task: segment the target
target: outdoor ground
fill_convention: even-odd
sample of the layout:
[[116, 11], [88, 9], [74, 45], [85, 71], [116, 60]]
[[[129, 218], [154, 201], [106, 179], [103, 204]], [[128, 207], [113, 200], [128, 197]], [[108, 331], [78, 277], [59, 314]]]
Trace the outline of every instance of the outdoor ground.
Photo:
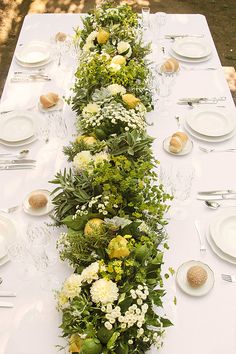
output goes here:
[[[152, 14], [158, 11], [169, 13], [200, 13], [206, 16], [213, 38], [223, 66], [232, 66], [236, 67], [236, 4], [235, 0], [143, 0], [128, 0], [124, 1], [116, 1], [119, 3], [129, 3], [137, 12], [141, 12], [142, 6], [149, 6]], [[72, 13], [86, 12], [100, 2], [99, 0], [0, 0], [0, 95], [1, 95], [5, 80], [24, 17], [28, 13], [61, 13], [74, 12]]]

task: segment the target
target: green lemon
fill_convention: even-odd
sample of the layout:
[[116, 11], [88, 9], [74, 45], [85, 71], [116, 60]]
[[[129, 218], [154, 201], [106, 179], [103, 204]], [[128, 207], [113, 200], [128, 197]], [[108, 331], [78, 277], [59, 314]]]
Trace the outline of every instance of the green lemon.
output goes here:
[[97, 331], [97, 335], [98, 339], [102, 342], [100, 343], [106, 344], [109, 340], [111, 337], [113, 333], [113, 330], [108, 330], [107, 328], [103, 327], [102, 327]]
[[95, 338], [88, 338], [83, 341], [83, 344], [81, 349], [80, 354], [98, 354], [102, 353], [102, 346], [99, 340]]

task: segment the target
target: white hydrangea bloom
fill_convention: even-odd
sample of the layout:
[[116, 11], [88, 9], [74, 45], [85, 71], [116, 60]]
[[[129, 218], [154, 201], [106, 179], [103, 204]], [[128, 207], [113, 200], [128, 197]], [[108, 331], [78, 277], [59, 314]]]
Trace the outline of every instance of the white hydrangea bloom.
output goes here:
[[78, 171], [88, 169], [89, 165], [93, 159], [92, 155], [91, 155], [90, 151], [82, 151], [76, 155], [73, 160], [73, 166], [76, 171]]
[[96, 167], [96, 165], [105, 161], [109, 161], [110, 157], [109, 154], [108, 154], [104, 152], [102, 152], [95, 154], [93, 157], [93, 158], [95, 165]]
[[63, 287], [62, 292], [67, 298], [72, 299], [75, 297], [80, 295], [81, 289], [82, 279], [81, 275], [76, 274], [72, 274], [64, 283]]
[[117, 84], [112, 84], [108, 86], [107, 87], [107, 88], [112, 95], [122, 94], [120, 95], [122, 95], [126, 93], [126, 90], [124, 86]]
[[82, 113], [85, 117], [87, 114], [95, 114], [99, 112], [100, 110], [99, 104], [98, 106], [96, 103], [90, 103], [88, 104], [84, 107], [84, 108], [82, 112]]
[[88, 282], [86, 283], [90, 283], [94, 280], [97, 280], [98, 278], [99, 264], [98, 262], [94, 262], [83, 270], [81, 274], [82, 280]]
[[132, 51], [131, 47], [129, 43], [124, 41], [122, 41], [118, 43], [117, 48], [119, 54], [126, 53], [122, 55], [125, 55], [126, 57], [130, 57], [132, 53]]
[[112, 303], [118, 299], [118, 288], [116, 284], [110, 280], [100, 279], [96, 281], [95, 281], [92, 286], [90, 290], [91, 295], [92, 299], [93, 302], [98, 303], [107, 304]]

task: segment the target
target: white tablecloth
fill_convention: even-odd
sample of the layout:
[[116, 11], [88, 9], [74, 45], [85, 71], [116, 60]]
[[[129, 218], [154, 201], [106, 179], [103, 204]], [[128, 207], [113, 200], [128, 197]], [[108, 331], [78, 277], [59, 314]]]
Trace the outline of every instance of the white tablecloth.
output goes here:
[[[164, 271], [171, 267], [177, 269], [180, 264], [191, 259], [200, 260], [208, 264], [215, 273], [215, 284], [213, 290], [206, 296], [199, 299], [183, 294], [176, 285], [174, 277], [166, 281], [167, 293], [165, 300], [165, 312], [175, 324], [167, 332], [161, 354], [236, 354], [235, 332], [236, 328], [236, 285], [221, 281], [220, 273], [236, 273], [235, 266], [225, 262], [212, 253], [209, 247], [204, 255], [200, 254], [198, 237], [194, 228], [194, 219], [200, 219], [203, 232], [215, 212], [206, 208], [201, 201], [196, 200], [196, 191], [232, 187], [236, 185], [236, 170], [234, 166], [236, 155], [223, 153], [215, 154], [206, 154], [197, 149], [200, 142], [194, 139], [194, 148], [191, 154], [180, 158], [169, 155], [161, 149], [163, 140], [177, 130], [175, 115], [183, 117], [188, 113], [189, 107], [176, 105], [177, 98], [188, 96], [226, 96], [227, 100], [223, 104], [236, 116], [236, 112], [205, 17], [201, 15], [168, 15], [166, 24], [162, 29], [162, 35], [166, 33], [203, 33], [213, 49], [213, 57], [206, 63], [197, 64], [196, 67], [218, 67], [213, 71], [197, 71], [181, 70], [174, 84], [167, 114], [159, 113], [157, 106], [154, 112], [148, 113], [148, 120], [155, 123], [149, 129], [149, 134], [156, 138], [154, 145], [155, 155], [163, 167], [171, 165], [175, 167], [194, 166], [196, 176], [193, 182], [191, 198], [182, 207], [184, 212], [181, 219], [175, 218], [169, 222], [168, 229], [170, 250], [165, 252]], [[18, 276], [17, 265], [14, 261], [0, 267], [0, 275], [4, 280], [0, 290], [10, 289], [17, 292], [17, 297], [11, 300], [14, 304], [14, 309], [0, 309], [0, 354], [55, 354], [58, 350], [55, 345], [64, 343], [59, 337], [60, 316], [57, 312], [53, 293], [43, 290], [40, 285], [43, 275], [37, 274], [32, 278], [24, 281]], [[66, 166], [66, 161], [61, 148], [67, 144], [66, 140], [51, 139], [47, 145], [37, 141], [29, 146], [31, 157], [37, 159], [37, 167], [33, 170], [11, 171], [1, 171], [0, 176], [1, 193], [0, 208], [19, 204], [30, 191], [40, 188], [53, 189], [52, 185], [47, 182], [54, 177], [56, 172]], [[56, 60], [45, 69], [52, 75], [53, 81], [46, 83], [10, 83], [14, 71], [22, 70], [13, 59], [1, 100], [1, 109], [26, 108], [37, 104], [39, 95], [51, 91], [66, 95], [73, 79], [73, 59], [63, 58], [62, 65], [58, 68]], [[17, 46], [34, 39], [48, 41], [59, 31], [72, 34], [73, 28], [82, 23], [79, 14], [34, 14], [26, 16]], [[11, 217], [15, 222], [20, 236], [24, 237], [27, 224], [40, 219], [25, 214], [21, 209]], [[75, 114], [66, 106], [63, 113], [69, 129], [68, 140], [71, 140], [74, 129]], [[71, 271], [66, 264], [58, 263], [53, 270], [60, 284]], [[221, 147], [236, 147], [236, 136], [227, 142], [214, 144]], [[153, 43], [153, 60], [161, 59], [160, 49]], [[0, 152], [18, 150], [0, 146]], [[167, 51], [170, 40], [161, 40]], [[41, 221], [50, 221], [48, 217], [41, 217]], [[177, 307], [173, 302], [175, 295], [177, 299]], [[153, 29], [151, 36], [155, 38]], [[158, 352], [152, 349], [152, 353]]]

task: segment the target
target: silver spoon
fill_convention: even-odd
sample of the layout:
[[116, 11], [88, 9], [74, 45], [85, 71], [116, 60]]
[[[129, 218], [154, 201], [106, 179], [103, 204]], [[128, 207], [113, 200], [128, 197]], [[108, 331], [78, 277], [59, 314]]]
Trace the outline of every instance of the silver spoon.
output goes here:
[[219, 204], [219, 203], [215, 201], [205, 200], [205, 203], [207, 207], [211, 209], [216, 210], [220, 207], [226, 208], [228, 207], [232, 207], [232, 205], [225, 205]]

